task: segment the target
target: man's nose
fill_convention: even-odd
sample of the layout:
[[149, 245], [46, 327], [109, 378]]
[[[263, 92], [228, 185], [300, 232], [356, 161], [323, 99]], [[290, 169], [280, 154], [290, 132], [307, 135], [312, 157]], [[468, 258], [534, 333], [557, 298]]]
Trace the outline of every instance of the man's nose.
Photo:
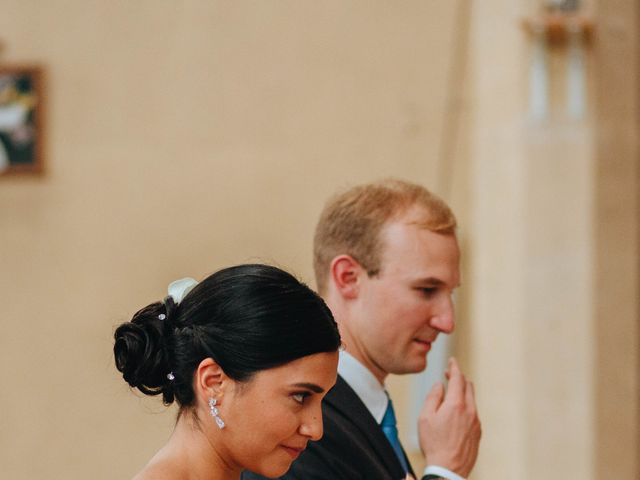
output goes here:
[[431, 319], [430, 323], [431, 327], [443, 333], [448, 334], [453, 333], [455, 326], [455, 320], [454, 305], [452, 296], [447, 295], [442, 298], [437, 307], [435, 314]]

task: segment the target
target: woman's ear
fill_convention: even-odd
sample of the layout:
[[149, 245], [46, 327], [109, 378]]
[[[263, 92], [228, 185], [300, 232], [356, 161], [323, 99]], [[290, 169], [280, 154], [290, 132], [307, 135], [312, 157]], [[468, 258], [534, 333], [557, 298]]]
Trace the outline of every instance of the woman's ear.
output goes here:
[[361, 275], [366, 272], [354, 258], [348, 255], [339, 255], [332, 260], [330, 267], [330, 277], [336, 291], [345, 299], [353, 299], [357, 298], [361, 281], [360, 280]]
[[228, 378], [220, 366], [211, 358], [206, 358], [200, 362], [195, 373], [195, 385], [197, 393], [206, 398], [215, 398], [219, 399], [223, 394], [229, 379]]

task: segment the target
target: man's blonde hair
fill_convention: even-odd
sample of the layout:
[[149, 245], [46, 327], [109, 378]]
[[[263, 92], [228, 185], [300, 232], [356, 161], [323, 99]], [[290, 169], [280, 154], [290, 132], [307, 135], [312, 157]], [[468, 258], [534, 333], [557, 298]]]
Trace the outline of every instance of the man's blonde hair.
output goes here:
[[330, 265], [335, 257], [342, 254], [350, 255], [366, 270], [369, 276], [375, 276], [380, 272], [382, 244], [379, 234], [386, 223], [400, 216], [416, 205], [423, 211], [423, 218], [419, 221], [420, 226], [436, 233], [451, 234], [455, 233], [456, 221], [454, 214], [444, 201], [420, 185], [396, 179], [385, 179], [380, 181], [353, 187], [331, 198], [325, 206], [316, 228], [314, 239], [314, 270], [319, 293], [325, 293]]

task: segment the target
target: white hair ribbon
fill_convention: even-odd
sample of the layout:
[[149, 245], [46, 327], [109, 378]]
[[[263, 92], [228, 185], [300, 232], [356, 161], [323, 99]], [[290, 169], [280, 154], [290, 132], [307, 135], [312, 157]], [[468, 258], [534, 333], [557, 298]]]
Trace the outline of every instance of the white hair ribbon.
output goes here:
[[176, 305], [180, 304], [189, 292], [196, 286], [198, 282], [192, 278], [183, 278], [173, 282], [169, 284], [168, 289], [168, 295], [172, 298]]

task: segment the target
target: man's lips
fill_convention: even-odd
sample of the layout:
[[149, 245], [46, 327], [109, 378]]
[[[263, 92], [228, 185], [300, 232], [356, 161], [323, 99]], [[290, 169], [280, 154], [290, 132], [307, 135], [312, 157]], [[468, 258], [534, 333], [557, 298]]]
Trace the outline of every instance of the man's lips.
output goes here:
[[297, 458], [302, 452], [306, 447], [306, 446], [299, 447], [295, 447], [291, 446], [281, 445], [281, 446], [286, 452], [290, 454], [293, 459]]
[[432, 340], [428, 340], [414, 339], [414, 343], [415, 342], [422, 347], [428, 351], [432, 348], [431, 347], [433, 341]]

